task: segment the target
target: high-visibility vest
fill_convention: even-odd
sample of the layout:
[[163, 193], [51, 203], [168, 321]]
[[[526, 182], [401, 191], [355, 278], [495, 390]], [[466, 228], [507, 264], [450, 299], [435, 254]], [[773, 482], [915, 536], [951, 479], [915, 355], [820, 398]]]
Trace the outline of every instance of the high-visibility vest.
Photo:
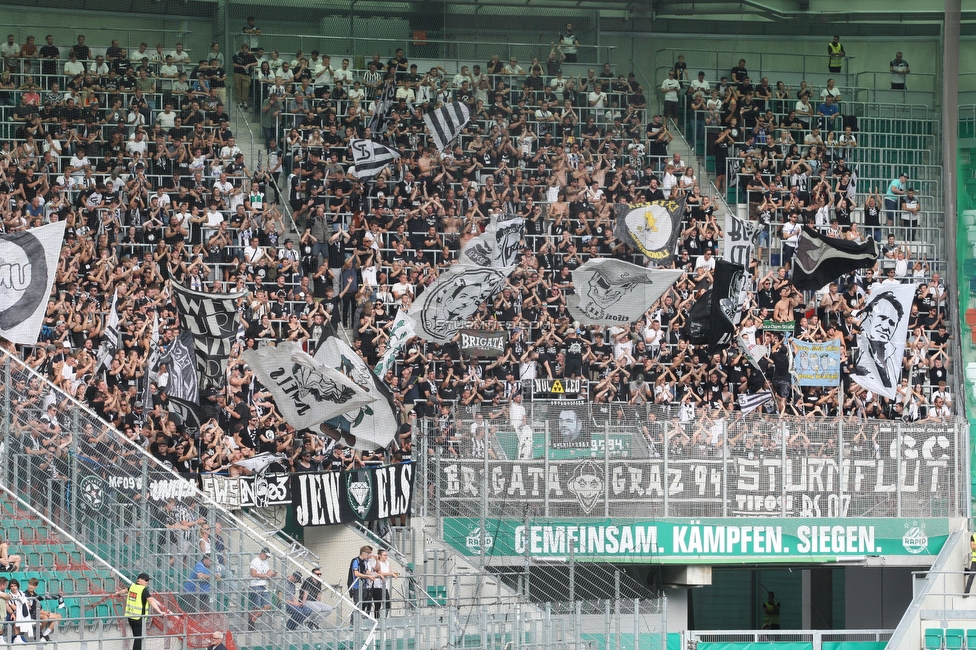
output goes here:
[[133, 584], [129, 587], [126, 599], [125, 614], [128, 618], [135, 619], [142, 618], [145, 614], [146, 605], [143, 601], [143, 594], [147, 587], [139, 584]]
[[836, 45], [832, 43], [828, 43], [829, 57], [829, 67], [841, 67], [843, 60], [841, 53], [843, 50], [842, 44], [838, 43]]
[[973, 543], [976, 543], [976, 534], [971, 534], [971, 546], [970, 561], [971, 565], [976, 564], [976, 548], [973, 548]]
[[764, 619], [764, 624], [771, 625], [778, 625], [780, 622], [780, 615], [778, 611], [780, 605], [779, 601], [774, 601], [771, 603], [768, 601], [763, 603]]

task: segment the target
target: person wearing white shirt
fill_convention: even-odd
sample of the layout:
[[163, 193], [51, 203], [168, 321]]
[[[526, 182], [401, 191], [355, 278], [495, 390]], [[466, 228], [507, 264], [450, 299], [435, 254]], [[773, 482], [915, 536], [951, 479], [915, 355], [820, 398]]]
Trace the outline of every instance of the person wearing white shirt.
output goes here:
[[72, 157], [69, 162], [70, 175], [78, 179], [82, 178], [85, 174], [85, 170], [91, 167], [91, 162], [87, 157], [84, 150], [80, 149]]
[[352, 84], [354, 80], [352, 70], [349, 69], [349, 59], [343, 58], [340, 69], [334, 71], [333, 76], [335, 81], [341, 81], [348, 86]]
[[69, 60], [64, 65], [64, 73], [66, 77], [72, 78], [79, 74], [83, 74], [85, 71], [85, 67], [83, 63], [77, 60], [77, 56], [72, 51], [69, 55]]
[[416, 100], [416, 96], [414, 90], [413, 90], [409, 81], [405, 81], [403, 85], [397, 88], [396, 93], [396, 100], [405, 99], [408, 106], [414, 104]]
[[164, 188], [160, 187], [152, 197], [157, 200], [157, 204], [164, 210], [168, 210], [171, 204], [171, 198], [168, 193], [165, 192]]
[[148, 146], [145, 140], [144, 134], [141, 130], [137, 130], [130, 138], [127, 142], [126, 147], [126, 152], [131, 155], [138, 153], [143, 157], [145, 157], [148, 150]]
[[527, 424], [526, 414], [526, 410], [522, 403], [523, 399], [521, 393], [516, 393], [509, 404], [509, 413], [510, 425], [516, 433], [518, 437], [518, 448], [517, 455], [518, 459], [523, 460], [532, 459], [532, 454], [533, 441], [532, 428]]
[[250, 607], [248, 627], [253, 631], [257, 620], [264, 612], [271, 610], [271, 602], [267, 592], [268, 580], [277, 576], [276, 572], [272, 570], [268, 561], [270, 554], [270, 549], [266, 547], [261, 550], [260, 554], [251, 561], [249, 568], [250, 577], [249, 586], [250, 591], [249, 596]]
[[163, 61], [168, 61], [171, 56], [173, 61], [178, 66], [180, 71], [184, 71], [184, 66], [190, 63], [190, 58], [189, 53], [184, 50], [182, 43], [177, 43], [174, 51], [169, 54]]
[[175, 125], [175, 120], [177, 115], [173, 110], [171, 104], [166, 104], [163, 111], [157, 114], [156, 123], [167, 130], [172, 129]]
[[702, 255], [696, 260], [695, 267], [696, 270], [704, 267], [710, 270], [714, 271], [716, 262], [715, 258], [712, 255], [712, 248], [705, 248]]
[[236, 155], [242, 152], [240, 148], [236, 146], [235, 139], [233, 138], [229, 138], [226, 145], [220, 149], [219, 156], [223, 161], [230, 161], [234, 159]]
[[564, 79], [561, 69], [549, 82], [550, 88], [558, 95], [564, 91], [566, 86], [566, 79]]
[[347, 90], [347, 99], [351, 102], [356, 101], [363, 102], [366, 98], [364, 89], [363, 91], [360, 81], [355, 81]]
[[331, 58], [328, 56], [323, 56], [313, 71], [313, 86], [317, 88], [332, 86], [334, 82], [334, 71], [331, 67]]
[[594, 110], [594, 115], [599, 121], [603, 115], [602, 109], [606, 106], [607, 98], [607, 94], [602, 90], [602, 86], [600, 83], [596, 83], [594, 90], [588, 94], [587, 98], [590, 107], [598, 110]]
[[21, 48], [15, 41], [13, 34], [9, 34], [6, 40], [0, 47], [0, 54], [3, 58], [6, 69], [12, 72], [19, 71], [19, 63], [18, 58], [20, 54]]
[[513, 57], [503, 68], [503, 74], [508, 75], [525, 75], [526, 73], [522, 67], [518, 65], [517, 59]]
[[674, 70], [668, 70], [668, 79], [664, 80], [661, 87], [661, 91], [664, 95], [664, 114], [665, 118], [678, 119], [678, 92], [680, 89], [680, 83], [676, 78], [676, 74]]
[[161, 83], [161, 89], [166, 90], [171, 90], [173, 81], [179, 77], [180, 70], [171, 57], [167, 57], [165, 63], [160, 67], [158, 75], [163, 81]]
[[470, 86], [474, 86], [467, 66], [462, 66], [459, 73], [455, 75], [452, 81], [452, 88], [456, 89], [461, 87], [463, 81], [468, 81]]
[[103, 60], [98, 60], [102, 57], [98, 57], [95, 62], [92, 66], [90, 71], [93, 76], [102, 77], [108, 76], [109, 72], [109, 67], [107, 63]]
[[700, 91], [704, 96], [709, 94], [711, 89], [709, 82], [705, 79], [705, 75], [704, 71], [699, 71], [697, 79], [691, 80], [687, 94], [693, 96]]

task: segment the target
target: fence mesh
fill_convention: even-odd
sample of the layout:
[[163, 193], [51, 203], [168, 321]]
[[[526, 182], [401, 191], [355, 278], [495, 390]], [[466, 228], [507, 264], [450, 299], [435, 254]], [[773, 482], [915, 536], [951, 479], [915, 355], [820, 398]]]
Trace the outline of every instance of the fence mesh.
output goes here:
[[695, 414], [658, 406], [581, 403], [570, 400], [537, 400], [527, 404], [527, 427], [516, 432], [504, 411], [477, 407], [459, 409], [448, 418], [423, 422], [424, 444], [419, 457], [429, 488], [422, 503], [429, 515], [461, 517], [710, 517], [945, 517], [965, 514], [965, 449], [959, 423], [903, 423], [895, 421], [770, 416], [759, 413], [699, 411]]

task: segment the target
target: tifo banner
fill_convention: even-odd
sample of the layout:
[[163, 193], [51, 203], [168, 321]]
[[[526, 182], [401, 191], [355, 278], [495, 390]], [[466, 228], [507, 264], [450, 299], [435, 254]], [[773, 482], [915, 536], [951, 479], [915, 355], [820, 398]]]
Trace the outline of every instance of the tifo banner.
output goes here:
[[865, 388], [890, 399], [896, 398], [896, 387], [901, 379], [908, 327], [908, 322], [916, 285], [912, 284], [893, 286], [875, 285], [868, 294], [864, 307], [856, 315], [860, 322], [861, 331], [857, 336], [857, 351], [852, 379]]
[[182, 500], [194, 496], [196, 492], [196, 482], [175, 476], [171, 473], [156, 469], [151, 470], [146, 478], [138, 468], [132, 467], [127, 471], [121, 467], [100, 468], [96, 466], [80, 465], [85, 470], [80, 473], [78, 483], [82, 503], [86, 506], [95, 509], [117, 502], [116, 493], [124, 495], [124, 500], [143, 499], [153, 502], [164, 502], [170, 499]]
[[460, 332], [460, 351], [468, 355], [474, 354], [483, 357], [496, 357], [504, 354], [509, 335], [503, 330], [488, 330], [466, 329]]
[[841, 349], [839, 340], [834, 340], [823, 342], [810, 342], [792, 338], [791, 342], [795, 349], [793, 369], [798, 385], [803, 386], [814, 386], [837, 387], [840, 382], [840, 357]]
[[292, 502], [298, 524], [302, 526], [317, 526], [342, 524], [383, 519], [393, 516], [409, 514], [413, 495], [415, 466], [409, 463], [344, 472], [299, 473], [292, 476]]
[[579, 520], [561, 519], [529, 519], [527, 524], [521, 519], [446, 518], [444, 522], [444, 539], [463, 555], [479, 556], [483, 545], [485, 555], [500, 557], [567, 558], [572, 555], [576, 561], [605, 561], [645, 563], [722, 563], [800, 561], [818, 562], [873, 555], [919, 556], [921, 562], [938, 554], [948, 537], [949, 531], [948, 519], [900, 519], [894, 518], [826, 519], [813, 522], [803, 519], [782, 519], [773, 523], [768, 520], [743, 518], [635, 520], [631, 518]]
[[572, 272], [575, 292], [567, 297], [567, 307], [574, 318], [586, 325], [619, 325], [634, 322], [684, 274], [681, 270], [659, 270], [649, 269], [621, 260], [605, 258], [590, 260]]
[[[603, 513], [648, 516], [661, 512], [666, 498], [670, 514], [713, 513], [712, 516], [831, 517], [867, 516], [894, 505], [901, 493], [903, 503], [924, 503], [955, 493], [953, 471], [958, 453], [945, 430], [932, 430], [924, 426], [882, 426], [867, 433], [866, 440], [839, 459], [834, 439], [812, 441], [806, 454], [794, 434], [801, 432], [794, 423], [782, 423], [764, 433], [770, 437], [789, 437], [789, 454], [739, 451], [741, 443], [748, 444], [747, 434], [756, 435], [751, 423], [722, 421], [709, 428], [709, 434], [719, 441], [728, 439], [736, 454], [723, 461], [721, 452], [692, 459], [684, 455], [665, 458], [592, 460], [511, 461], [507, 460], [455, 460], [439, 462], [436, 470], [438, 493], [458, 508], [457, 513], [475, 512], [481, 505], [484, 494], [519, 509], [528, 505], [564, 516], [593, 516]], [[559, 409], [550, 409], [550, 448], [577, 446], [588, 448], [606, 433], [576, 432], [582, 416]], [[870, 442], [876, 432], [881, 458]], [[665, 451], [654, 441], [656, 454]], [[566, 411], [579, 406], [568, 403]]]
[[37, 341], [51, 290], [54, 283], [65, 229], [65, 222], [60, 222], [20, 232], [0, 236], [0, 259], [4, 260], [0, 268], [0, 336], [13, 343], [32, 344]]
[[202, 491], [219, 505], [230, 508], [265, 507], [288, 505], [292, 503], [290, 474], [271, 474], [260, 476], [248, 476], [230, 477], [204, 473], [201, 477], [202, 483]]
[[616, 222], [613, 232], [617, 240], [635, 245], [647, 258], [661, 266], [666, 266], [671, 260], [676, 240], [680, 232], [680, 220], [684, 212], [685, 202], [683, 198], [676, 201], [672, 200], [655, 201], [648, 203], [627, 205], [616, 204]]
[[189, 330], [193, 336], [198, 367], [200, 371], [200, 386], [205, 389], [220, 388], [225, 382], [226, 363], [240, 326], [237, 316], [237, 301], [247, 295], [246, 291], [224, 294], [198, 292], [183, 286], [176, 282], [171, 282], [176, 297], [182, 326]]

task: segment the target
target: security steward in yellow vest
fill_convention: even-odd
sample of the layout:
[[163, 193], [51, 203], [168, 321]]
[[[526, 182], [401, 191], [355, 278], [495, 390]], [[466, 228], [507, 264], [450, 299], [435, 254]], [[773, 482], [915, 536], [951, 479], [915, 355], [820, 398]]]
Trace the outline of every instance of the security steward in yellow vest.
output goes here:
[[965, 589], [963, 597], [968, 599], [973, 582], [976, 577], [976, 532], [970, 536], [970, 554], [969, 563], [966, 572], [966, 580]]
[[829, 72], [834, 73], [840, 73], [842, 68], [843, 59], [846, 55], [843, 46], [839, 41], [839, 36], [834, 35], [831, 43], [828, 43], [828, 55], [829, 59], [828, 64]]
[[157, 613], [162, 615], [169, 614], [151, 594], [147, 587], [151, 579], [150, 575], [143, 572], [138, 575], [137, 581], [124, 590], [119, 591], [116, 595], [125, 595], [125, 615], [129, 623], [132, 632], [133, 640], [132, 650], [142, 650], [142, 642], [144, 634], [144, 622], [147, 612], [150, 608]]
[[768, 594], [768, 600], [763, 603], [763, 629], [780, 629], [780, 612], [781, 606], [780, 602], [775, 600], [774, 596], [774, 592], [770, 591]]

